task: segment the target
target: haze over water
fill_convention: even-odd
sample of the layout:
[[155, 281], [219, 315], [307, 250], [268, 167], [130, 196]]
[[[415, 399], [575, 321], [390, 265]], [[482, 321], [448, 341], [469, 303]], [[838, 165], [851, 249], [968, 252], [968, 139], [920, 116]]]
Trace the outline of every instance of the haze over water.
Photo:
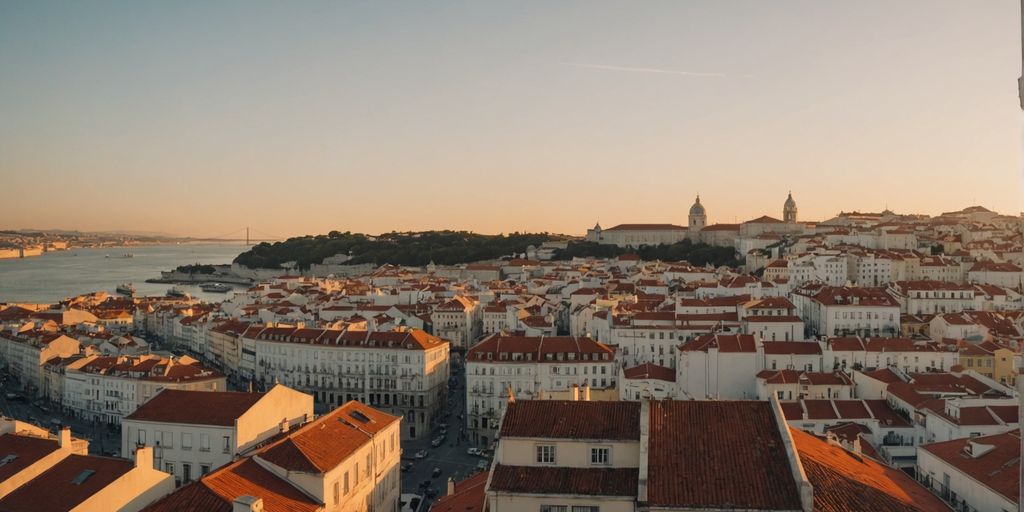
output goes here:
[[[193, 245], [189, 244], [133, 247], [76, 248], [66, 251], [47, 253], [37, 257], [18, 259], [0, 259], [0, 302], [55, 302], [67, 297], [104, 290], [113, 294], [117, 285], [126, 282], [134, 283], [137, 296], [163, 295], [173, 285], [144, 283], [146, 279], [160, 277], [160, 272], [190, 263], [228, 264], [240, 253], [247, 249], [243, 244], [225, 245]], [[232, 294], [205, 293], [194, 286], [182, 287], [197, 298], [209, 301], [221, 301]], [[126, 253], [134, 254], [132, 258], [120, 257]]]

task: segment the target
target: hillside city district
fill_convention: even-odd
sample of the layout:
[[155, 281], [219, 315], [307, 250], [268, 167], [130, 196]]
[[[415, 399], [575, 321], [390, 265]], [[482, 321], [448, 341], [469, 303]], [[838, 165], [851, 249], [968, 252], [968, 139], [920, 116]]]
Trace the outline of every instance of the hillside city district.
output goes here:
[[631, 253], [611, 259], [544, 260], [534, 251], [495, 261], [415, 268], [387, 265], [344, 277], [319, 277], [264, 269], [261, 280], [212, 304], [184, 296], [127, 296], [96, 292], [49, 304], [0, 304], [0, 410], [0, 511], [476, 511], [579, 512], [736, 510], [779, 511], [1019, 511], [1021, 402], [1017, 381], [1024, 330], [1024, 216], [1002, 215], [977, 206], [932, 217], [891, 213], [844, 213], [823, 222], [798, 221], [796, 201], [788, 197], [781, 220], [766, 216], [738, 224], [711, 224], [698, 197], [685, 224], [628, 224], [587, 230], [587, 241], [629, 247], [691, 241], [735, 248], [743, 267], [698, 267], [683, 261], [642, 261]]

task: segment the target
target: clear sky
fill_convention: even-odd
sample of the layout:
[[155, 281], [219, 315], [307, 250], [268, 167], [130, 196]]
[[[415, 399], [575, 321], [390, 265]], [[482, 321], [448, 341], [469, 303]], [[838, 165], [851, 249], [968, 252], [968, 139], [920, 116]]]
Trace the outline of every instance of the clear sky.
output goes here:
[[803, 220], [822, 220], [844, 209], [933, 213], [977, 204], [1015, 215], [1022, 209], [1021, 118], [1015, 82], [1020, 73], [1020, 20], [1017, 0], [703, 1], [314, 2], [186, 1], [65, 2], [0, 0], [0, 228], [122, 229], [211, 236], [250, 226], [259, 232], [283, 236], [339, 230], [370, 232], [450, 228], [492, 233], [528, 230], [579, 234], [599, 220], [605, 227], [624, 222], [686, 222], [686, 212], [699, 191], [711, 222], [735, 222], [766, 214], [779, 217], [788, 190], [792, 190]]

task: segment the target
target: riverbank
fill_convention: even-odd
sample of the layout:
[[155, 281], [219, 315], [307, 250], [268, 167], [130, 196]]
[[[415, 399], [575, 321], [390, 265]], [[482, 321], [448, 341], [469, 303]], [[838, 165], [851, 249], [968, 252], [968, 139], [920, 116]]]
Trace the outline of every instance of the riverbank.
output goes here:
[[[139, 295], [164, 295], [170, 286], [166, 283], [145, 283], [147, 279], [159, 276], [161, 271], [173, 270], [181, 266], [201, 262], [218, 265], [229, 265], [236, 256], [247, 248], [241, 243], [236, 245], [192, 244], [165, 244], [144, 246], [136, 245], [131, 247], [132, 258], [115, 258], [111, 247], [93, 248], [76, 248], [69, 251], [54, 252], [31, 258], [0, 260], [0, 302], [52, 303], [71, 296], [103, 290], [113, 293], [120, 283], [133, 283]], [[204, 300], [219, 301], [224, 299], [224, 294], [207, 294], [196, 288], [194, 295]]]

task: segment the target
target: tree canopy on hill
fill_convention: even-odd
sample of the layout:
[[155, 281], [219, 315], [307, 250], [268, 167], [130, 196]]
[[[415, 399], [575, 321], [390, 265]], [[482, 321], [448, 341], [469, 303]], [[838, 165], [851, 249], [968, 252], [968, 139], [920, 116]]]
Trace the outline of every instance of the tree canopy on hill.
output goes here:
[[449, 265], [494, 259], [525, 252], [529, 245], [539, 246], [544, 242], [560, 238], [547, 233], [512, 233], [508, 235], [484, 235], [463, 231], [438, 231], [403, 233], [392, 232], [375, 237], [357, 233], [332, 231], [326, 235], [295, 237], [282, 242], [258, 244], [235, 258], [234, 262], [253, 268], [281, 268], [282, 264], [294, 261], [300, 269], [307, 269], [313, 264], [322, 263], [326, 258], [340, 254], [353, 256], [343, 264], [351, 265], [369, 263], [377, 265], [390, 264], [412, 266], [422, 266], [433, 262], [440, 265]]
[[203, 264], [195, 263], [197, 264], [185, 265], [176, 268], [177, 272], [192, 274], [211, 274], [215, 273], [216, 269], [213, 265]]
[[709, 264], [717, 267], [722, 265], [734, 267], [743, 263], [735, 257], [735, 249], [731, 247], [721, 247], [700, 243], [693, 243], [687, 240], [672, 244], [662, 244], [654, 246], [643, 246], [639, 248], [624, 248], [613, 245], [591, 242], [577, 241], [569, 242], [567, 248], [555, 251], [555, 259], [568, 260], [577, 257], [614, 258], [624, 254], [636, 253], [643, 261], [686, 261], [694, 265], [701, 266]]

